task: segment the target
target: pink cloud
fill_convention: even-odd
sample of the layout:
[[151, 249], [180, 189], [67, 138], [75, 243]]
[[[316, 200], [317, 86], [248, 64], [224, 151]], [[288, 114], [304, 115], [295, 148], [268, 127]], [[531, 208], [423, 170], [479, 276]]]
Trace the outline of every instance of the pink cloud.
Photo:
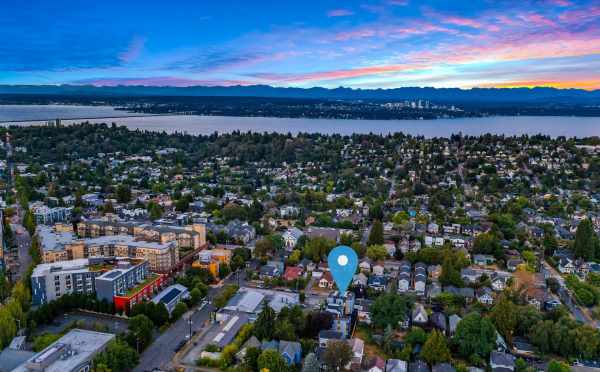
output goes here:
[[162, 76], [160, 77], [144, 77], [138, 78], [134, 77], [128, 78], [109, 78], [89, 79], [78, 81], [75, 83], [84, 84], [88, 84], [96, 86], [170, 86], [179, 87], [202, 86], [224, 86], [247, 85], [252, 85], [252, 82], [240, 80], [210, 80], [192, 79], [169, 76]]
[[545, 26], [552, 27], [556, 26], [556, 23], [550, 19], [545, 17], [545, 16], [535, 13], [526, 13], [528, 14], [523, 14], [519, 15], [519, 18], [528, 23], [537, 27], [543, 27]]
[[600, 17], [600, 6], [593, 6], [586, 9], [568, 10], [564, 12], [559, 15], [559, 20], [566, 23], [578, 23], [578, 24]]
[[135, 36], [132, 40], [129, 45], [127, 49], [119, 55], [119, 60], [123, 63], [128, 63], [133, 61], [139, 57], [143, 50], [145, 45], [146, 40], [143, 38]]
[[328, 17], [343, 17], [350, 16], [354, 14], [355, 13], [351, 11], [346, 9], [336, 9], [329, 11], [327, 14]]

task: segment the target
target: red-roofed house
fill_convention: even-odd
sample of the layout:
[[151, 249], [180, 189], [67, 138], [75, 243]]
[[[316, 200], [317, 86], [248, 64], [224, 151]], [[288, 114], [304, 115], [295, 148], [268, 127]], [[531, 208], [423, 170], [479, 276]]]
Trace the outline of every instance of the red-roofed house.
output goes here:
[[329, 288], [329, 289], [333, 288], [334, 282], [332, 275], [330, 271], [325, 271], [319, 281], [319, 287], [322, 288]]
[[291, 281], [297, 279], [303, 275], [303, 270], [301, 267], [293, 266], [288, 266], [285, 271], [283, 275], [283, 279], [287, 281]]

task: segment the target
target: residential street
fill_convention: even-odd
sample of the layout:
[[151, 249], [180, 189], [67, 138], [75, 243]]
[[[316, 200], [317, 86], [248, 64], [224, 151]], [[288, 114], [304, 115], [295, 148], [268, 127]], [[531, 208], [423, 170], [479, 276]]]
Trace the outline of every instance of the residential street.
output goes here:
[[[171, 366], [171, 361], [175, 355], [175, 349], [189, 334], [189, 325], [188, 320], [191, 313], [192, 325], [192, 331], [200, 331], [209, 317], [211, 312], [215, 310], [211, 303], [200, 309], [196, 307], [186, 314], [161, 335], [141, 354], [139, 363], [133, 372], [151, 371], [155, 369], [169, 370]], [[223, 286], [216, 288], [210, 288], [208, 295], [209, 300], [213, 298], [222, 290]], [[228, 279], [224, 280], [224, 284], [237, 284], [236, 274], [232, 274]], [[240, 285], [243, 286], [245, 282], [245, 271], [240, 271]]]

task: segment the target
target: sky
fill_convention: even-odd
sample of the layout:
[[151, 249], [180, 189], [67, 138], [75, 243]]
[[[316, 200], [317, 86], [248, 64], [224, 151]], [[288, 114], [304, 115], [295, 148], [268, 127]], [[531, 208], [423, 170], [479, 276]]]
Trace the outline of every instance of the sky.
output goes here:
[[185, 86], [201, 85], [218, 86], [267, 84], [275, 86], [312, 87], [392, 88], [410, 86], [451, 87], [522, 87], [547, 86], [563, 88], [600, 89], [600, 0], [453, 0], [420, 1], [410, 0], [323, 0], [221, 1], [199, 0], [119, 0], [84, 1], [78, 0], [3, 0], [0, 15], [0, 84], [63, 84]]

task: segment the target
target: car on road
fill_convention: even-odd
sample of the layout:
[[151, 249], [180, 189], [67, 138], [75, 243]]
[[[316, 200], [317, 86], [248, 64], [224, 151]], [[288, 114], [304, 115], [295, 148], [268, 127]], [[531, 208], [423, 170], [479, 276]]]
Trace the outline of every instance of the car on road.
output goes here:
[[175, 353], [176, 351], [176, 353], [180, 351], [185, 345], [187, 343], [187, 339], [182, 340], [179, 344], [178, 344], [174, 350]]

